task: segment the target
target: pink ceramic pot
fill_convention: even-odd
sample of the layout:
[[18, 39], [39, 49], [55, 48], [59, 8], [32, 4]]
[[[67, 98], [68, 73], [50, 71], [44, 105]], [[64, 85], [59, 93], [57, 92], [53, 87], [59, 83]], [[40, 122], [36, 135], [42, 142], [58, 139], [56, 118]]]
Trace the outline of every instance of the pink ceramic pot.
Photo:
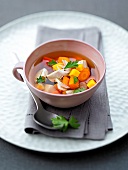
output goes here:
[[[17, 63], [14, 68], [13, 70], [13, 74], [18, 80], [23, 81], [23, 80], [22, 76], [18, 73], [17, 69], [23, 69], [24, 74], [24, 78], [28, 87], [29, 87], [32, 92], [36, 95], [43, 101], [49, 104], [56, 107], [65, 108], [73, 107], [81, 104], [89, 99], [94, 93], [100, 85], [104, 77], [106, 68], [104, 60], [100, 52], [96, 49], [90, 45], [84, 42], [72, 39], [63, 39], [61, 40], [57, 40], [51, 41], [44, 43], [35, 49], [30, 55], [27, 59], [25, 63], [21, 62]], [[97, 67], [99, 72], [99, 78], [96, 85], [89, 89], [80, 93], [70, 94], [66, 95], [60, 94], [53, 94], [41, 91], [36, 88], [31, 84], [30, 83], [28, 78], [29, 76], [29, 72], [32, 65], [36, 60], [42, 56], [47, 54], [48, 53], [54, 52], [57, 51], [69, 51], [78, 53], [88, 57]]]

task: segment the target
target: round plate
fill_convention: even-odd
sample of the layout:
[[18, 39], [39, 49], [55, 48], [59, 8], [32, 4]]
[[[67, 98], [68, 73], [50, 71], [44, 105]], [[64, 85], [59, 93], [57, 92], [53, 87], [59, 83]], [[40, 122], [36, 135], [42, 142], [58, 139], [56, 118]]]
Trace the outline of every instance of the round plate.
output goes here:
[[[122, 28], [111, 22], [101, 18], [94, 16], [82, 13], [74, 12], [63, 12], [60, 11], [56, 12], [46, 12], [34, 14], [21, 18], [10, 23], [0, 28], [0, 75], [1, 73], [0, 80], [1, 80], [0, 87], [0, 107], [1, 105], [0, 114], [0, 134], [1, 138], [11, 143], [24, 148], [37, 151], [45, 152], [60, 153], [64, 153], [84, 151], [95, 149], [106, 145], [113, 142], [125, 135], [128, 131], [128, 107], [127, 103], [128, 99], [128, 78], [127, 74], [128, 70], [127, 64], [128, 66], [128, 33]], [[106, 77], [110, 106], [111, 113], [113, 124], [113, 131], [107, 133], [106, 137], [103, 141], [84, 140], [66, 139], [54, 138], [42, 135], [29, 135], [24, 132], [24, 123], [26, 111], [27, 110], [28, 92], [26, 89], [24, 84], [18, 81], [16, 81], [12, 74], [12, 69], [15, 63], [17, 62], [15, 58], [13, 53], [17, 53], [20, 58], [20, 60], [25, 61], [25, 60], [34, 48], [36, 36], [37, 29], [38, 25], [43, 25], [58, 28], [78, 28], [89, 27], [94, 26], [99, 27], [103, 34], [104, 50], [107, 69], [106, 73]]]

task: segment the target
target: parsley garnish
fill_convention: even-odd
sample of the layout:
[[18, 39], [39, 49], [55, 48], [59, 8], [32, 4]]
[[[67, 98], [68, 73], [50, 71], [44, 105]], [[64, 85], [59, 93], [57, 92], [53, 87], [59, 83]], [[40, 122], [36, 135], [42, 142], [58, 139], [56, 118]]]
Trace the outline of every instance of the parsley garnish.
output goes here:
[[57, 116], [57, 117], [51, 119], [52, 121], [53, 127], [58, 129], [64, 132], [67, 131], [67, 130], [69, 126], [76, 129], [81, 125], [79, 123], [78, 125], [78, 120], [76, 119], [72, 116], [70, 117], [69, 122], [65, 117], [61, 116]]
[[44, 83], [45, 81], [45, 77], [44, 77], [40, 75], [39, 79], [38, 77], [37, 79], [37, 83]]
[[74, 93], [78, 93], [83, 91], [87, 89], [83, 88], [79, 88], [75, 90], [74, 89]]
[[49, 67], [50, 66], [52, 66], [58, 63], [54, 60], [52, 60], [48, 62]]
[[65, 67], [65, 70], [67, 68], [71, 68], [78, 67], [78, 61], [69, 61]]
[[68, 121], [62, 116], [58, 116], [55, 118], [50, 119], [52, 120], [53, 127], [54, 127], [63, 131], [63, 132], [67, 130], [68, 126]]
[[80, 125], [79, 123], [78, 125], [78, 120], [72, 116], [71, 116], [69, 120], [69, 125], [73, 128], [77, 129]]
[[74, 83], [75, 85], [78, 81], [78, 79], [75, 75], [74, 77]]

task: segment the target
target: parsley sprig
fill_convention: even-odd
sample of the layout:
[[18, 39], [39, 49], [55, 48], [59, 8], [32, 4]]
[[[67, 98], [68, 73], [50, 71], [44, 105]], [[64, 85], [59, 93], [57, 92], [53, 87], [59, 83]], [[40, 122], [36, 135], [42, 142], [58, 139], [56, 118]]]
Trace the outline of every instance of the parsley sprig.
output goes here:
[[67, 130], [69, 126], [76, 129], [81, 125], [79, 124], [77, 119], [72, 116], [70, 117], [69, 122], [65, 117], [61, 116], [57, 116], [57, 117], [51, 119], [52, 121], [53, 127], [58, 129], [59, 130], [63, 131], [63, 132], [67, 131]]
[[69, 61], [65, 67], [64, 69], [69, 68], [79, 67], [78, 66], [78, 61]]
[[75, 75], [74, 77], [74, 83], [75, 85], [78, 81], [78, 79]]
[[37, 79], [37, 83], [44, 83], [45, 81], [45, 77], [44, 77], [40, 75], [39, 79], [38, 77]]
[[69, 125], [73, 128], [77, 129], [80, 125], [79, 123], [78, 125], [78, 120], [72, 116], [71, 116], [69, 120]]
[[84, 88], [79, 88], [75, 90], [74, 89], [73, 93], [77, 93], [87, 90]]
[[52, 60], [48, 62], [49, 67], [50, 66], [52, 66], [58, 63], [56, 61], [52, 59]]

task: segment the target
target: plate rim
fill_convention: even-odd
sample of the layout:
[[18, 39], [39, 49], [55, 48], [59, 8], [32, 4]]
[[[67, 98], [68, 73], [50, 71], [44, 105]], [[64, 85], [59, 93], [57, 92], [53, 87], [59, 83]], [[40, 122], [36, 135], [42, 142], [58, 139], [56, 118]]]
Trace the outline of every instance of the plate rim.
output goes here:
[[124, 33], [128, 33], [128, 31], [126, 29], [119, 25], [114, 22], [102, 17], [95, 15], [87, 13], [85, 13], [77, 11], [68, 11], [64, 10], [60, 11], [61, 10], [57, 11], [54, 11], [53, 9], [53, 11], [37, 12], [31, 14], [25, 15], [21, 17], [18, 17], [18, 18], [11, 21], [1, 26], [0, 27], [0, 32], [3, 31], [9, 27], [14, 25], [15, 24], [16, 24], [23, 21], [27, 19], [33, 18], [33, 16], [40, 15], [50, 15], [48, 14], [52, 15], [51, 14], [53, 15], [55, 13], [62, 14], [63, 12], [63, 15], [71, 14], [87, 16], [94, 17], [96, 20], [96, 18], [101, 20], [104, 21], [105, 21], [113, 25], [114, 25], [119, 28], [123, 30], [124, 31], [126, 32]]
[[[88, 16], [92, 17], [96, 19], [100, 19], [101, 20], [109, 23], [116, 26], [117, 27], [121, 29], [127, 33], [128, 33], [127, 30], [120, 26], [104, 18], [94, 15], [86, 13], [73, 11], [47, 11], [43, 12], [39, 12], [27, 15], [16, 19], [6, 24], [1, 27], [0, 28], [0, 35], [2, 31], [4, 31], [10, 27], [15, 25], [16, 24], [24, 21], [33, 18], [33, 16], [37, 17], [41, 15], [43, 16], [44, 15], [49, 15], [49, 13], [52, 17], [52, 14], [58, 15], [62, 14], [66, 16], [66, 15], [70, 14], [74, 15], [72, 14], [79, 15]], [[128, 130], [123, 131], [121, 134], [119, 134], [113, 141], [113, 139], [106, 143], [104, 143], [99, 146], [94, 147], [89, 149], [81, 149], [69, 151], [68, 150], [62, 151], [58, 151], [50, 150], [52, 151], [46, 150], [48, 151], [43, 150], [30, 148], [22, 146], [22, 145], [23, 144], [19, 145], [15, 142], [14, 143], [1, 136], [0, 137], [4, 140], [16, 146], [18, 146], [25, 149], [30, 150], [41, 152], [54, 153], [72, 153], [77, 152], [88, 151], [100, 148], [104, 146], [106, 146], [118, 140], [124, 136], [128, 133]]]

